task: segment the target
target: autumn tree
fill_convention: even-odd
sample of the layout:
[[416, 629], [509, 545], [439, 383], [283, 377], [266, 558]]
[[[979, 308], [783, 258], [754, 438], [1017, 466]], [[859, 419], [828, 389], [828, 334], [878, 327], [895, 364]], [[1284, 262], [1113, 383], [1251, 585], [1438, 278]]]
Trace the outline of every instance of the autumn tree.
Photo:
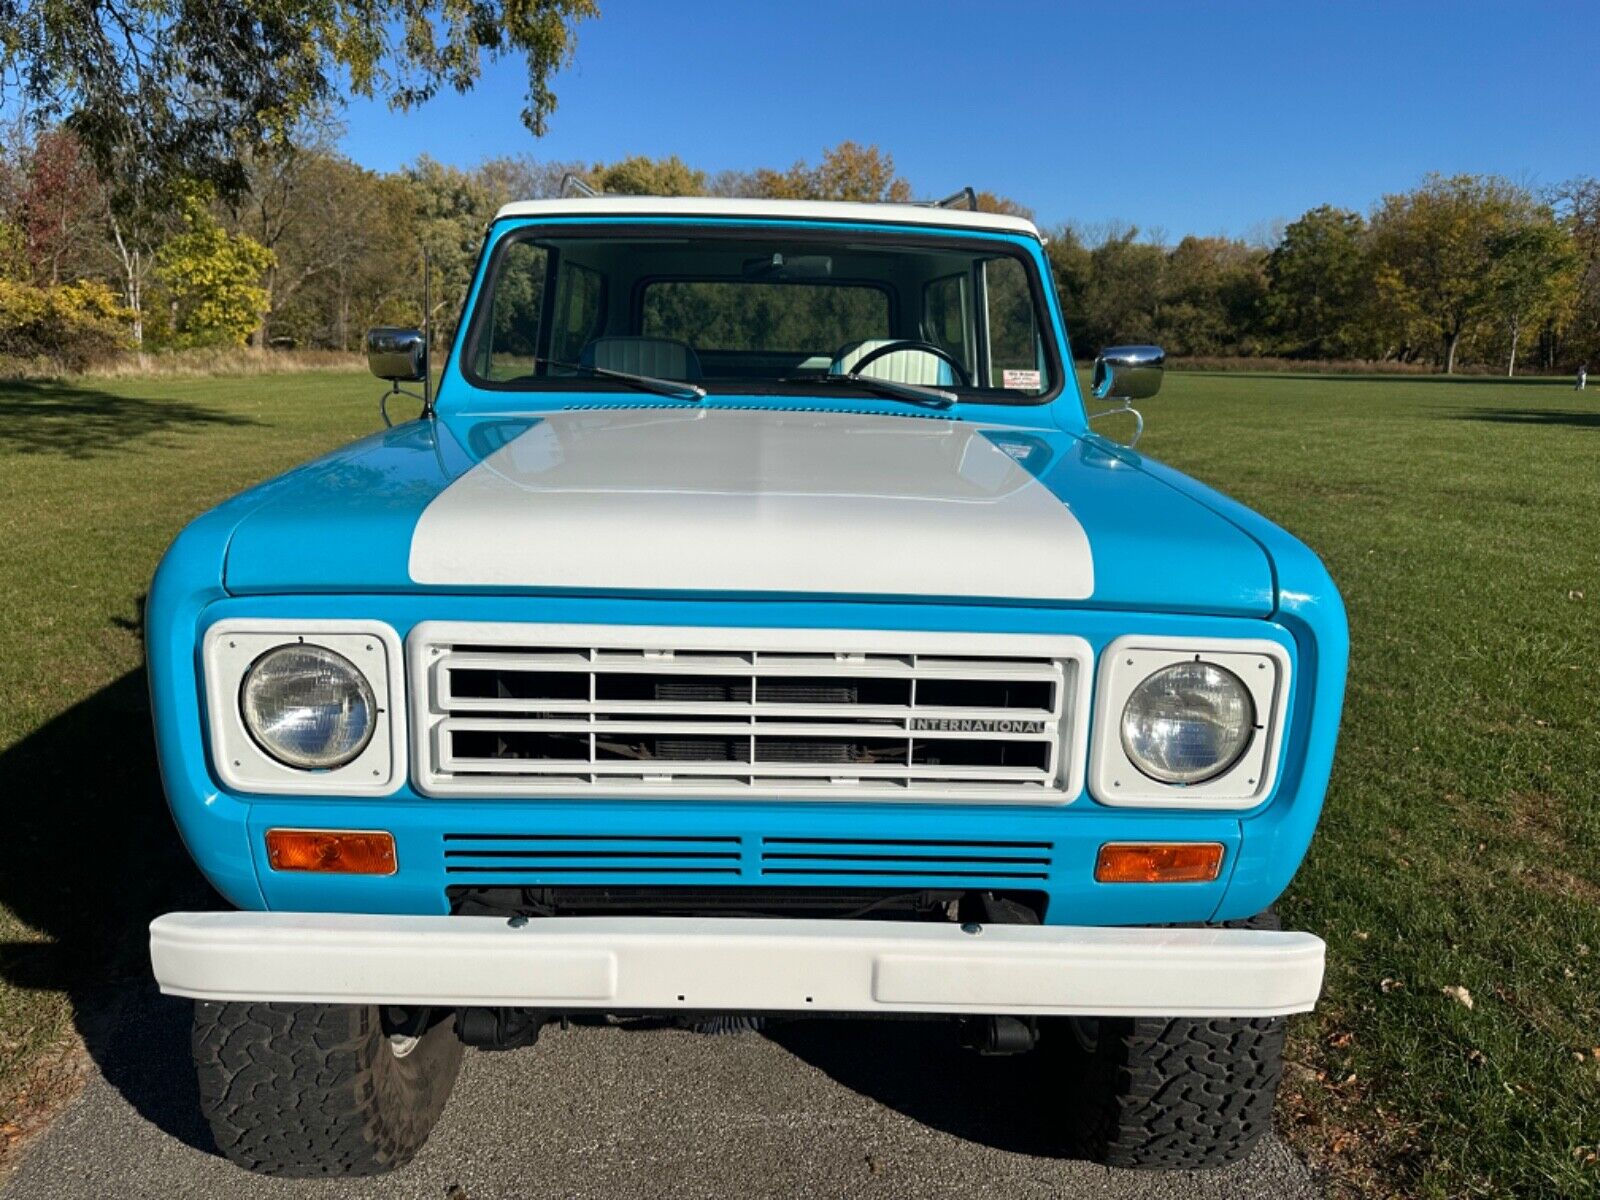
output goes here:
[[407, 280], [419, 302], [422, 294], [420, 250], [426, 249], [433, 273], [431, 288], [432, 309], [427, 316], [430, 327], [438, 337], [448, 338], [453, 332], [486, 231], [498, 207], [499, 199], [475, 173], [443, 164], [424, 156], [403, 172], [414, 203], [413, 227], [419, 254]]
[[1162, 312], [1156, 327], [1157, 336], [1171, 352], [1182, 355], [1210, 355], [1253, 351], [1252, 337], [1256, 334], [1266, 289], [1263, 251], [1230, 238], [1187, 236], [1167, 256], [1162, 279]]
[[[328, 256], [340, 254], [345, 227], [331, 191], [337, 190], [329, 168], [338, 129], [324, 113], [303, 122], [287, 143], [245, 147], [240, 157], [245, 174], [245, 190], [228, 198], [232, 226], [272, 252], [273, 258], [261, 281], [267, 297], [260, 326], [252, 335], [256, 346], [266, 346], [269, 337], [268, 318], [275, 309], [284, 307], [300, 284], [323, 267]], [[290, 238], [295, 242], [293, 258], [286, 252]]]
[[676, 155], [660, 158], [636, 155], [608, 164], [596, 163], [582, 176], [589, 185], [602, 193], [655, 196], [689, 196], [706, 194], [708, 179], [706, 172], [689, 166]]
[[1087, 316], [1088, 293], [1093, 271], [1092, 257], [1077, 228], [1069, 224], [1049, 230], [1045, 246], [1045, 253], [1069, 335], [1073, 339], [1075, 353], [1081, 355], [1091, 353], [1098, 348], [1090, 343], [1096, 334], [1089, 327]]
[[102, 190], [98, 176], [74, 135], [64, 129], [44, 130], [27, 145], [13, 212], [25, 238], [26, 252], [35, 280], [51, 286], [93, 272], [100, 266], [101, 250], [99, 214]]
[[1090, 346], [1101, 347], [1117, 343], [1155, 341], [1161, 317], [1165, 285], [1166, 253], [1162, 246], [1138, 240], [1140, 230], [1130, 225], [1111, 234], [1089, 252], [1089, 277], [1084, 296], [1085, 332]]
[[1492, 236], [1488, 241], [1487, 304], [1507, 338], [1507, 375], [1513, 377], [1521, 334], [1546, 322], [1560, 322], [1571, 314], [1579, 293], [1579, 259], [1570, 232], [1556, 224], [1548, 210], [1511, 225]]
[[1575, 260], [1576, 294], [1573, 299], [1573, 314], [1566, 331], [1573, 361], [1600, 357], [1600, 180], [1593, 177], [1577, 177], [1552, 188], [1547, 198], [1561, 225], [1571, 236]]
[[300, 154], [289, 170], [272, 176], [277, 196], [267, 204], [251, 203], [238, 214], [236, 227], [272, 249], [275, 259], [264, 278], [271, 306], [255, 339], [262, 346], [271, 337], [349, 348], [353, 345], [352, 324], [383, 308], [390, 295], [420, 300], [420, 289], [413, 296], [418, 250], [413, 195], [398, 179], [378, 175], [327, 149]]
[[710, 190], [713, 194], [755, 198], [882, 202], [906, 202], [913, 198], [909, 182], [896, 174], [892, 156], [877, 147], [847, 140], [824, 150], [820, 161], [814, 166], [801, 159], [787, 169], [760, 168], [752, 172], [724, 172], [711, 182]]
[[242, 345], [257, 326], [270, 299], [260, 280], [273, 263], [273, 253], [248, 236], [228, 233], [210, 212], [204, 192], [195, 192], [186, 199], [183, 216], [185, 231], [163, 243], [156, 255], [154, 275], [171, 300], [171, 343], [178, 347]]
[[143, 347], [144, 341], [147, 292], [157, 264], [158, 250], [167, 237], [181, 227], [183, 182], [174, 180], [134, 179], [131, 186], [104, 189], [102, 216], [115, 257], [123, 302], [132, 315], [132, 337], [135, 347]]
[[1388, 300], [1427, 328], [1437, 340], [1446, 374], [1453, 373], [1462, 338], [1475, 324], [1490, 317], [1491, 289], [1487, 271], [1491, 243], [1512, 221], [1526, 217], [1535, 206], [1527, 191], [1497, 177], [1462, 175], [1448, 178], [1431, 174], [1415, 191], [1384, 197], [1371, 221], [1377, 285], [1389, 293]]
[[1009, 197], [986, 190], [982, 190], [975, 193], [977, 211], [1020, 217], [1032, 221], [1035, 215], [1033, 209]]
[[526, 153], [489, 158], [478, 166], [476, 173], [497, 206], [514, 201], [553, 198], [560, 195], [564, 179], [568, 174], [583, 177], [590, 168], [583, 163], [536, 159]]

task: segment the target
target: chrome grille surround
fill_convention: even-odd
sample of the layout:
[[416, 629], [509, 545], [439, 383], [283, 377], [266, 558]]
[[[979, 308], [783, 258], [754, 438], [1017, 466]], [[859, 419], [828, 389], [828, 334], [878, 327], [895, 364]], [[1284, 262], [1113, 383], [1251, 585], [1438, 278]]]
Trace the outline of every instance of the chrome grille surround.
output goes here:
[[870, 801], [1065, 804], [1082, 792], [1093, 652], [1079, 636], [854, 630], [423, 622], [407, 637], [414, 782], [423, 795]]

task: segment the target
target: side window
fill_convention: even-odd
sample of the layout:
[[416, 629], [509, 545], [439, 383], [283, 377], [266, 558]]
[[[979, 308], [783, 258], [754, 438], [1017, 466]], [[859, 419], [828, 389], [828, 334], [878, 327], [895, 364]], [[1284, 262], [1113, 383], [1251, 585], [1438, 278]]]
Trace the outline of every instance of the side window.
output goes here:
[[548, 262], [548, 250], [534, 243], [521, 240], [512, 244], [504, 251], [494, 279], [488, 316], [477, 352], [479, 373], [486, 379], [500, 381], [530, 376], [534, 371]]
[[989, 341], [991, 387], [1038, 394], [1050, 386], [1038, 338], [1032, 296], [1026, 269], [1015, 258], [1003, 257], [987, 261], [984, 265]]
[[596, 270], [563, 261], [558, 268], [549, 356], [556, 361], [576, 362], [586, 344], [601, 332], [604, 277]]
[[963, 272], [932, 280], [923, 289], [923, 320], [924, 336], [941, 348], [949, 352], [971, 372], [970, 352], [973, 342], [969, 328], [969, 276]]

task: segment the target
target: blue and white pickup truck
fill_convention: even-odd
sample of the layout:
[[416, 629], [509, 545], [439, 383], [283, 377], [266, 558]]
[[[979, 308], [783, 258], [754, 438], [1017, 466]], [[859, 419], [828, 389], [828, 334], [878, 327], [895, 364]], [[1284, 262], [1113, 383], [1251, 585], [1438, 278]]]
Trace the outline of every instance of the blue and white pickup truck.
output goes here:
[[1313, 1007], [1323, 978], [1323, 942], [1279, 927], [1270, 909], [1307, 852], [1329, 777], [1345, 684], [1347, 625], [1339, 594], [1315, 554], [1228, 497], [1091, 431], [1089, 406], [1147, 397], [1160, 382], [1160, 351], [1129, 346], [1101, 354], [1091, 398], [1080, 392], [1040, 236], [1028, 220], [945, 207], [605, 196], [511, 204], [492, 223], [454, 340], [435, 363], [419, 331], [376, 329], [367, 346], [377, 375], [430, 387], [422, 414], [256, 487], [195, 520], [161, 562], [148, 601], [149, 670], [164, 786], [186, 847], [232, 910], [164, 915], [150, 929], [154, 972], [165, 993], [192, 998], [199, 1095], [221, 1151], [252, 1170], [289, 1175], [377, 1173], [409, 1161], [443, 1110], [465, 1047], [510, 1049], [568, 1014], [665, 1014], [709, 1028], [826, 1015], [944, 1017], [979, 1051], [1059, 1054], [1062, 1147], [1117, 1165], [1188, 1168], [1234, 1161], [1270, 1126], [1286, 1015]]

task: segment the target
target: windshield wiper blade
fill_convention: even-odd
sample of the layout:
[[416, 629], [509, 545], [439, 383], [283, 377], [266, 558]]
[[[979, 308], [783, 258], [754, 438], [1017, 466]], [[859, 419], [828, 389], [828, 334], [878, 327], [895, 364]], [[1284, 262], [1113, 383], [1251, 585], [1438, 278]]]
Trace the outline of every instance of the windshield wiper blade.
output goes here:
[[580, 363], [565, 362], [546, 358], [534, 360], [544, 366], [583, 372], [602, 377], [614, 379], [642, 390], [683, 400], [703, 400], [707, 394], [705, 389], [692, 383], [621, 371]]
[[799, 384], [827, 383], [834, 386], [851, 385], [886, 397], [924, 406], [945, 409], [957, 403], [959, 398], [955, 393], [935, 388], [883, 379], [865, 375], [846, 374], [784, 377], [780, 382]]

